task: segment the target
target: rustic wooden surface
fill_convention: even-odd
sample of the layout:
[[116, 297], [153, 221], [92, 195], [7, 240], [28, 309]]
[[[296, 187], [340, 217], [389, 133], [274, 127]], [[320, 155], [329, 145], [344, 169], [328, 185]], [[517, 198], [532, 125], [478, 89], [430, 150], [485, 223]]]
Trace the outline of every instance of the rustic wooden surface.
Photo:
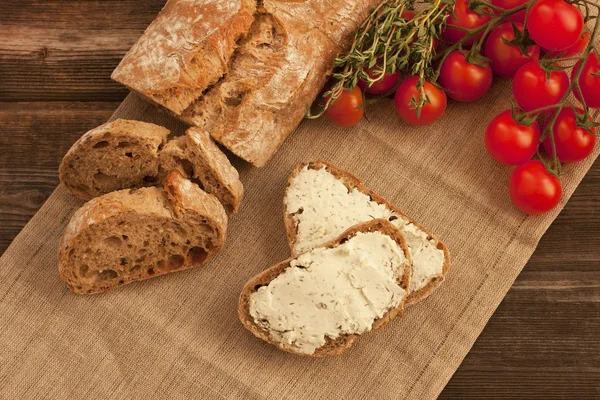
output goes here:
[[[0, 189], [0, 255], [50, 194], [58, 183], [57, 168], [62, 157], [74, 141], [85, 131], [106, 121], [128, 92], [110, 80], [109, 75], [120, 59], [162, 7], [164, 0], [53, 0], [1, 0], [0, 5]], [[519, 398], [600, 398], [600, 160], [589, 173], [565, 209], [544, 237], [535, 253], [442, 395], [442, 399]]]

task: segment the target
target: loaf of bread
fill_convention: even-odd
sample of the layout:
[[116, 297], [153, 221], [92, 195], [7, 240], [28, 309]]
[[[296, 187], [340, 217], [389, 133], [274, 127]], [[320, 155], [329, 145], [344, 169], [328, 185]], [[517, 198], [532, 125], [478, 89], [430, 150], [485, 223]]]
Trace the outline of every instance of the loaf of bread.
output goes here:
[[225, 210], [215, 197], [202, 191], [199, 187], [183, 177], [177, 172], [173, 172], [163, 181], [164, 189], [154, 187], [117, 191], [92, 199], [76, 212], [67, 226], [60, 241], [58, 262], [60, 277], [73, 292], [80, 294], [94, 294], [135, 281], [196, 267], [208, 261], [221, 250], [225, 240], [227, 221]]
[[64, 157], [59, 168], [59, 175], [61, 183], [76, 196], [83, 200], [88, 200], [106, 193], [127, 188], [137, 188], [154, 184], [158, 181], [159, 167], [159, 152], [165, 144], [170, 131], [165, 128], [152, 124], [143, 122], [119, 119], [96, 128], [86, 133], [75, 143]]
[[284, 199], [284, 219], [291, 252], [293, 257], [311, 250], [328, 242], [353, 225], [376, 218], [385, 218], [392, 222], [405, 236], [412, 259], [412, 272], [407, 303], [414, 303], [426, 297], [441, 284], [450, 266], [450, 257], [446, 245], [413, 220], [404, 214], [396, 207], [369, 189], [356, 177], [323, 161], [319, 161], [299, 165], [291, 174]]
[[190, 128], [185, 135], [169, 141], [160, 154], [160, 164], [161, 176], [176, 170], [198, 183], [201, 188], [207, 192], [216, 196], [220, 201], [229, 215], [237, 212], [243, 196], [243, 187], [236, 169], [232, 166], [227, 157], [217, 146], [206, 131], [199, 128]]
[[256, 336], [276, 346], [282, 350], [301, 355], [322, 357], [342, 354], [362, 334], [382, 327], [395, 317], [401, 314], [407, 296], [410, 277], [410, 255], [402, 234], [399, 230], [386, 220], [374, 220], [352, 227], [337, 238], [324, 246], [283, 262], [263, 272], [249, 281], [242, 290], [238, 311], [240, 319], [246, 328]]
[[178, 116], [211, 85], [215, 84], [228, 71], [228, 62], [235, 48], [237, 40], [247, 32], [254, 19], [253, 15], [256, 8], [256, 0], [168, 0], [165, 6], [143, 35], [125, 56], [112, 75], [113, 79], [140, 93], [148, 99], [168, 109]]
[[[255, 14], [248, 25], [246, 13], [251, 7], [244, 7], [239, 0], [218, 2], [244, 23], [228, 25], [221, 10], [215, 15], [197, 12], [193, 32], [197, 32], [196, 26], [207, 24], [215, 33], [204, 39], [194, 33], [190, 40], [164, 40], [171, 37], [184, 38], [189, 24], [172, 22], [184, 17], [182, 3], [194, 3], [197, 11], [216, 3], [210, 0], [170, 0], [162, 13], [128, 54], [114, 74], [113, 78], [168, 108], [186, 122], [204, 129], [238, 156], [257, 166], [264, 166], [288, 135], [300, 122], [305, 114], [306, 106], [312, 103], [332, 72], [334, 58], [349, 49], [354, 33], [370, 12], [381, 0], [311, 0], [299, 1], [267, 0], [259, 1]], [[197, 59], [212, 58], [207, 41], [220, 35], [239, 36], [243, 26], [245, 35], [239, 42], [238, 48], [219, 71], [223, 78], [217, 81], [214, 65], [201, 65]], [[193, 91], [172, 77], [190, 70], [203, 71], [212, 79], [209, 87], [203, 78]], [[156, 94], [159, 87], [170, 88], [157, 99]], [[230, 49], [229, 40], [224, 47]]]

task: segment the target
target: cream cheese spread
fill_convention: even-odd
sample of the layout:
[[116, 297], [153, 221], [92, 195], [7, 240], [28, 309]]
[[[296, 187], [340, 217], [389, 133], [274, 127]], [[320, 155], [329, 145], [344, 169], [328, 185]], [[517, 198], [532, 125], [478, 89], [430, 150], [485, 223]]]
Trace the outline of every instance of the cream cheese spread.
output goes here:
[[312, 354], [326, 343], [327, 338], [335, 339], [345, 334], [361, 334], [372, 329], [373, 322], [401, 303], [408, 293], [396, 283], [408, 266], [408, 261], [401, 247], [390, 237], [379, 232], [359, 233], [347, 241], [333, 248], [318, 248], [303, 254], [291, 262], [289, 267], [266, 286], [260, 288], [250, 296], [250, 313], [256, 323], [269, 331], [272, 338], [286, 347], [305, 354]]
[[369, 196], [355, 189], [350, 191], [342, 182], [324, 168], [317, 170], [306, 167], [290, 182], [285, 198], [286, 212], [292, 214], [297, 227], [297, 232], [294, 250], [299, 255], [316, 247], [321, 246], [334, 239], [352, 226], [373, 219], [394, 217], [391, 222], [402, 231], [405, 236], [413, 261], [410, 291], [418, 291], [427, 285], [433, 278], [442, 274], [444, 262], [444, 252], [436, 247], [435, 242], [428, 240], [426, 233], [400, 215], [394, 213], [384, 205], [371, 200]]

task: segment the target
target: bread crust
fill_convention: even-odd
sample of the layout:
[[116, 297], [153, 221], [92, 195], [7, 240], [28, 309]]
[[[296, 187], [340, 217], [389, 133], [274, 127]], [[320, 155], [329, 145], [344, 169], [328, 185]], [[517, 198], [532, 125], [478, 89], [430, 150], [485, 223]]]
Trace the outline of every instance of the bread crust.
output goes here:
[[256, 4], [255, 0], [168, 0], [165, 6], [141, 37], [125, 56], [112, 75], [112, 79], [143, 95], [149, 100], [162, 106], [179, 115], [211, 85], [217, 82], [228, 71], [228, 62], [235, 48], [236, 41], [247, 32], [253, 20]]
[[[117, 191], [92, 199], [77, 210], [66, 227], [59, 243], [58, 265], [60, 277], [75, 294], [97, 294], [117, 286], [128, 284], [135, 281], [147, 279], [173, 272], [193, 268], [208, 261], [221, 250], [226, 237], [227, 217], [223, 208], [215, 197], [204, 192], [175, 171], [164, 180], [164, 189], [153, 187]], [[184, 264], [175, 270], [162, 270], [156, 269], [154, 274], [133, 278], [125, 276], [122, 282], [103, 285], [90, 285], [86, 282], [79, 280], [72, 270], [80, 265], [71, 265], [69, 252], [74, 249], [74, 243], [78, 236], [84, 234], [91, 227], [108, 220], [122, 220], [131, 214], [140, 215], [152, 220], [169, 220], [180, 221], [188, 216], [193, 213], [206, 221], [213, 229], [216, 236], [212, 242], [213, 246], [200, 263], [196, 263], [191, 260], [185, 260]]]
[[[284, 351], [303, 356], [318, 357], [316, 358], [340, 355], [353, 345], [357, 338], [364, 335], [343, 335], [336, 339], [327, 338], [326, 344], [318, 349], [312, 354], [299, 353], [272, 339], [268, 330], [256, 324], [250, 313], [250, 296], [257, 291], [259, 287], [267, 285], [286, 270], [295, 256], [282, 262], [262, 272], [248, 281], [241, 292], [238, 308], [238, 315], [243, 325], [257, 337], [271, 344]], [[398, 281], [399, 285], [407, 291], [409, 286], [412, 260], [404, 237], [398, 228], [385, 219], [375, 219], [352, 227], [345, 231], [342, 235], [323, 246], [325, 248], [333, 248], [360, 232], [380, 232], [387, 235], [400, 245], [408, 262], [405, 266], [404, 273]], [[406, 300], [406, 296], [397, 307], [389, 311], [381, 318], [375, 320], [372, 326], [373, 331], [382, 328], [396, 317], [402, 315]]]
[[[247, 37], [241, 41], [231, 61], [228, 74], [186, 109], [180, 116], [185, 123], [205, 128], [217, 140], [238, 156], [258, 167], [264, 166], [305, 116], [306, 106], [313, 102], [331, 74], [335, 58], [349, 49], [355, 31], [366, 18], [371, 8], [382, 0], [312, 0], [300, 1], [264, 0], [258, 10]], [[270, 24], [272, 29], [261, 32], [261, 24]]]
[[[59, 168], [59, 178], [62, 184], [75, 196], [86, 201], [90, 199], [112, 191], [130, 188], [137, 188], [151, 185], [154, 179], [158, 179], [159, 151], [165, 144], [170, 131], [164, 127], [140, 121], [118, 119], [102, 125], [87, 132], [74, 144], [63, 158]], [[98, 185], [95, 178], [97, 173], [106, 179]], [[95, 148], [99, 145], [107, 146]], [[152, 181], [145, 181], [149, 177]]]
[[[442, 276], [433, 278], [426, 286], [419, 290], [410, 294], [407, 300], [407, 305], [414, 304], [424, 299], [432, 293], [443, 281], [450, 268], [450, 254], [447, 246], [424, 227], [415, 221], [385, 199], [370, 189], [358, 178], [348, 172], [338, 168], [326, 161], [318, 160], [312, 162], [302, 163], [296, 166], [289, 177], [287, 187], [289, 188], [293, 179], [307, 166], [310, 169], [320, 169], [324, 168], [340, 181], [350, 190], [356, 189], [362, 193], [369, 196], [374, 201], [385, 206], [396, 214], [401, 216], [427, 234], [429, 239], [433, 239], [436, 243], [436, 247], [444, 252], [444, 264], [442, 268]], [[285, 200], [283, 206], [284, 222], [288, 243], [292, 257], [297, 257], [294, 247], [297, 231], [292, 216], [286, 211]]]
[[[191, 179], [197, 179], [205, 191], [216, 196], [223, 205], [229, 215], [237, 213], [243, 196], [244, 190], [237, 171], [231, 164], [228, 158], [218, 147], [207, 132], [200, 128], [189, 128], [184, 137], [180, 137], [170, 140], [160, 154], [160, 163], [161, 175], [165, 175], [174, 170], [178, 170]], [[190, 163], [190, 172], [180, 163], [184, 160]]]

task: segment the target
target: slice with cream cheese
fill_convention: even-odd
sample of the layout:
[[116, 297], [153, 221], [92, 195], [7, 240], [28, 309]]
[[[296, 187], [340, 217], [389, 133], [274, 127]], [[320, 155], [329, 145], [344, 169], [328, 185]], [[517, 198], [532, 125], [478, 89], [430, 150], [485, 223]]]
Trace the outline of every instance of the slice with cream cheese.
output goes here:
[[290, 180], [284, 200], [286, 216], [292, 219], [295, 231], [291, 245], [293, 254], [300, 254], [322, 245], [333, 239], [352, 226], [372, 219], [383, 218], [390, 220], [405, 236], [413, 260], [411, 282], [409, 293], [417, 300], [423, 297], [419, 291], [426, 288], [433, 280], [442, 281], [448, 256], [435, 239], [405, 216], [382, 202], [373, 200], [370, 196], [357, 188], [349, 189], [340, 178], [331, 173], [328, 169], [333, 167], [318, 161], [319, 166], [305, 165]]
[[326, 344], [328, 340], [334, 340], [344, 335], [359, 335], [371, 330], [375, 321], [383, 317], [391, 310], [396, 309], [404, 302], [408, 292], [405, 278], [410, 265], [408, 254], [394, 239], [384, 233], [376, 232], [358, 232], [342, 243], [330, 248], [316, 248], [290, 261], [288, 267], [268, 284], [257, 289], [249, 298], [249, 312], [257, 325], [269, 332], [271, 339], [293, 352], [310, 355]]

